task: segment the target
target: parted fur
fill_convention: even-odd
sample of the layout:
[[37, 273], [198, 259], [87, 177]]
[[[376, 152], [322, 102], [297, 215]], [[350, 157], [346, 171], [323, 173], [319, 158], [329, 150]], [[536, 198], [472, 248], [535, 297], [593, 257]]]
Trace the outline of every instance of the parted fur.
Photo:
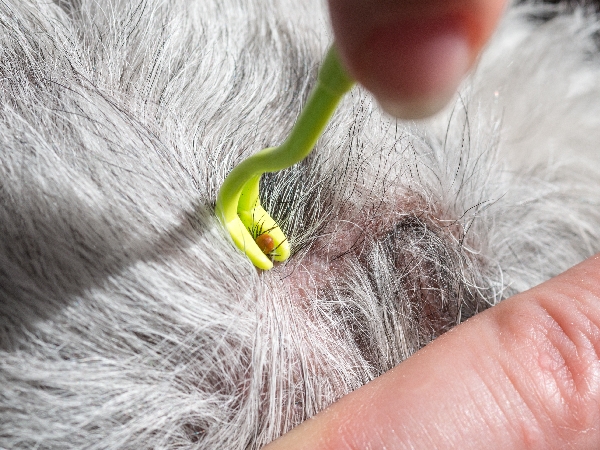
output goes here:
[[74, 449], [161, 448], [256, 449], [398, 363], [448, 329], [489, 306], [551, 277], [600, 250], [600, 60], [595, 42], [599, 21], [591, 9], [523, 3], [511, 9], [476, 69], [446, 111], [426, 122], [400, 122], [384, 116], [365, 90], [356, 87], [344, 101], [312, 155], [294, 168], [262, 177], [263, 204], [281, 221], [293, 248], [293, 258], [269, 272], [258, 271], [235, 248], [213, 214], [215, 196], [226, 175], [245, 156], [282, 142], [303, 105], [331, 36], [325, 6], [318, 1], [266, 0], [0, 0], [0, 448]]

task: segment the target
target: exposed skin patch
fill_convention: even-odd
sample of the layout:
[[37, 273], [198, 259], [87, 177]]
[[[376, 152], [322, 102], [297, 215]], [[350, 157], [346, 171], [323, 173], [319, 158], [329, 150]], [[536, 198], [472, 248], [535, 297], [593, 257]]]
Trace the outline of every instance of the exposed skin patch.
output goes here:
[[461, 308], [463, 296], [469, 304], [477, 294], [467, 292], [462, 280], [450, 278], [463, 258], [460, 251], [465, 242], [465, 231], [458, 218], [440, 219], [445, 213], [432, 209], [425, 201], [409, 191], [397, 196], [395, 202], [382, 200], [376, 208], [345, 211], [343, 217], [332, 221], [326, 226], [319, 238], [286, 265], [279, 268], [281, 276], [296, 304], [301, 305], [315, 296], [324, 296], [352, 281], [354, 274], [352, 266], [357, 264], [370, 271], [372, 253], [379, 247], [387, 248], [394, 260], [398, 282], [406, 291], [408, 300], [414, 305], [414, 318], [418, 323], [425, 343], [449, 330], [461, 320]]

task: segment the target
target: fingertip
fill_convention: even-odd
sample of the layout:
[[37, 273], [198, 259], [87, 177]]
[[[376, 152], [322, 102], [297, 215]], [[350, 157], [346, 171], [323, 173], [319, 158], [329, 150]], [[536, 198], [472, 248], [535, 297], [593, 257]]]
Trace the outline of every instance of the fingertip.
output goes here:
[[441, 109], [453, 96], [457, 87], [471, 66], [473, 57], [467, 37], [459, 21], [444, 18], [433, 23], [417, 24], [395, 23], [375, 29], [366, 43], [364, 52], [360, 56], [361, 78], [369, 89], [376, 97], [384, 110], [394, 116], [404, 118], [419, 119], [433, 114]]
[[353, 77], [373, 93], [385, 110], [392, 115], [406, 119], [422, 118], [438, 111], [452, 98], [458, 86], [474, 63], [481, 49], [493, 31], [506, 0], [459, 0], [453, 2], [430, 0], [419, 3], [407, 0], [403, 2], [389, 2], [385, 0], [356, 1], [352, 0], [330, 0], [331, 16], [337, 43], [342, 59]]

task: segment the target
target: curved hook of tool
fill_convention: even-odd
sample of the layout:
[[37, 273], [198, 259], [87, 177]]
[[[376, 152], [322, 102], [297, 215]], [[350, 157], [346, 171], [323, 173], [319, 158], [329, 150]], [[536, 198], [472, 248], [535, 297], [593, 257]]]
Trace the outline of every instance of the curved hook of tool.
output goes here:
[[266, 172], [275, 172], [289, 167], [308, 156], [328, 123], [342, 97], [352, 88], [354, 82], [346, 73], [340, 62], [337, 52], [333, 45], [328, 52], [319, 73], [317, 83], [309, 99], [286, 141], [281, 146], [264, 149], [243, 161], [230, 172], [219, 191], [216, 204], [216, 214], [228, 231], [237, 247], [246, 254], [256, 267], [267, 271], [273, 267], [272, 261], [285, 261], [290, 255], [290, 248], [288, 240], [278, 225], [262, 207], [259, 198], [259, 184], [261, 175]]

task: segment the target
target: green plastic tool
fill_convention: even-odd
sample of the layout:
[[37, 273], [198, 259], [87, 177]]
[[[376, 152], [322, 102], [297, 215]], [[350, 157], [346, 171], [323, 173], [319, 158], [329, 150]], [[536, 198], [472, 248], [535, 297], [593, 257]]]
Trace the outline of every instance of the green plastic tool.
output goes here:
[[283, 144], [277, 147], [263, 149], [240, 163], [229, 173], [219, 192], [216, 204], [216, 214], [228, 231], [237, 247], [245, 253], [256, 267], [265, 270], [272, 269], [273, 261], [284, 261], [290, 257], [290, 248], [288, 240], [278, 225], [262, 207], [259, 198], [259, 183], [261, 175], [266, 172], [275, 172], [289, 167], [305, 158], [312, 150], [325, 128], [343, 95], [351, 89], [355, 83], [346, 73], [340, 62], [337, 52], [333, 46], [329, 49], [319, 73], [317, 84], [289, 136]]

